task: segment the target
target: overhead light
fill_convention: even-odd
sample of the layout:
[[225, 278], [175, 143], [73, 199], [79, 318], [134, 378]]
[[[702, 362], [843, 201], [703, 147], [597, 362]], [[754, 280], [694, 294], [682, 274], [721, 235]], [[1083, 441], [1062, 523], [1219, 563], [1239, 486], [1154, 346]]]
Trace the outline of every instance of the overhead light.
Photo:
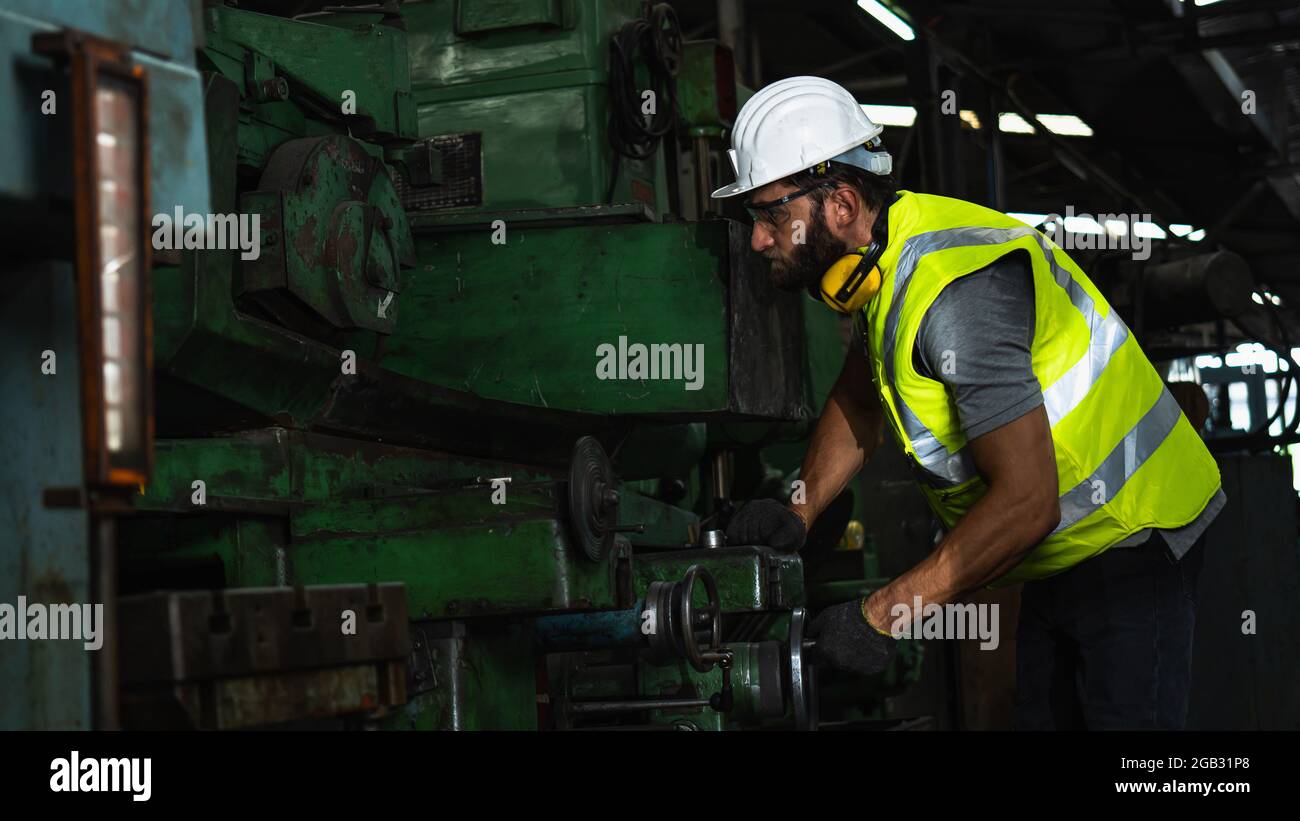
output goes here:
[[1019, 114], [1010, 112], [1003, 112], [999, 114], [999, 130], [1005, 133], [1020, 133], [1031, 134], [1035, 133], [1035, 129], [1025, 120]]
[[1082, 119], [1074, 115], [1048, 114], [1036, 114], [1037, 119], [1052, 133], [1063, 136], [1093, 136], [1094, 132]]
[[[1125, 236], [1129, 233], [1130, 221], [1122, 219], [1107, 219], [1103, 226], [1095, 218], [1083, 216], [1063, 217], [1056, 215], [1055, 219], [1060, 219], [1064, 230], [1075, 234], [1108, 234], [1112, 236]], [[1168, 235], [1158, 224], [1148, 221], [1134, 221], [1131, 223], [1133, 236], [1157, 239], [1167, 239]], [[1033, 227], [1044, 225], [1044, 230], [1050, 232], [1056, 229], [1052, 222], [1045, 224], [1051, 215], [1028, 212], [1004, 212], [1009, 216]], [[1188, 224], [1170, 224], [1169, 229], [1174, 236], [1183, 237], [1191, 241], [1200, 241], [1207, 234], [1204, 229], [1194, 229]]]
[[864, 11], [905, 41], [911, 41], [916, 38], [913, 29], [892, 10], [877, 0], [858, 0], [857, 5]]
[[915, 108], [911, 106], [897, 105], [864, 104], [860, 106], [872, 122], [880, 125], [891, 126], [911, 127], [914, 123], [917, 113]]
[[86, 482], [91, 486], [135, 489], [146, 482], [151, 471], [153, 442], [150, 272], [148, 155], [147, 78], [142, 67], [129, 63], [127, 46], [83, 34], [64, 31], [38, 34], [33, 41], [34, 51], [67, 60], [70, 66], [74, 196], [84, 459]]
[[[914, 125], [917, 114], [915, 107], [903, 105], [862, 104], [861, 108], [874, 123], [889, 126], [910, 127]], [[1063, 136], [1093, 136], [1093, 130], [1076, 115], [1035, 114], [1051, 133]], [[1005, 133], [1034, 134], [1035, 130], [1020, 114], [1012, 112], [1003, 112], [999, 114], [999, 130]], [[973, 110], [960, 110], [959, 115], [961, 120], [974, 129], [979, 129], [982, 124]]]
[[1203, 239], [1206, 233], [1205, 229], [1194, 229], [1190, 224], [1169, 224], [1170, 230], [1175, 236], [1185, 238], [1191, 241], [1199, 241]]
[[1133, 232], [1135, 236], [1140, 237], [1160, 239], [1166, 239], [1168, 234], [1156, 224], [1148, 221], [1138, 221], [1133, 223]]
[[[1094, 135], [1093, 130], [1080, 118], [1074, 115], [1050, 114], [1035, 114], [1036, 118], [1052, 133], [1061, 136], [1076, 136], [1089, 137]], [[1019, 133], [1032, 134], [1037, 130], [1017, 112], [1001, 112], [999, 116], [999, 129], [1007, 133]]]
[[1081, 216], [1068, 216], [1063, 219], [1064, 229], [1070, 233], [1081, 234], [1106, 234], [1105, 230], [1097, 220], [1091, 217]]
[[1031, 227], [1036, 227], [1044, 223], [1047, 220], [1048, 214], [1042, 214], [1019, 212], [1007, 212], [1007, 215], [1023, 222]]

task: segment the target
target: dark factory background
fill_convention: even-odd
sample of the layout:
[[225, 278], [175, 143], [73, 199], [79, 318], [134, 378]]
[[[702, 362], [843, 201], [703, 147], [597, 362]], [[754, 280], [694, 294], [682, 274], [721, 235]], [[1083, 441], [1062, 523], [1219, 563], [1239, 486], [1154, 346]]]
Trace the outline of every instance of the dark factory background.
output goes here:
[[[1300, 729], [1300, 555], [1294, 454], [1300, 453], [1300, 9], [1294, 2], [1138, 0], [862, 0], [507, 0], [107, 2], [0, 0], [0, 278], [0, 397], [0, 602], [22, 623], [24, 605], [85, 605], [82, 641], [2, 635], [0, 728], [767, 729], [994, 729], [1012, 726], [1018, 586], [980, 592], [973, 601], [999, 605], [1001, 643], [906, 638], [884, 673], [858, 680], [810, 661], [804, 630], [821, 609], [872, 593], [928, 555], [940, 530], [891, 437], [811, 530], [800, 553], [721, 541], [726, 522], [751, 499], [788, 500], [814, 425], [853, 336], [850, 324], [806, 297], [774, 290], [740, 202], [709, 197], [736, 177], [726, 155], [738, 109], [763, 86], [794, 75], [820, 75], [846, 87], [879, 125], [901, 188], [970, 200], [1052, 233], [1118, 312], [1216, 458], [1228, 503], [1205, 537], [1188, 728]], [[631, 347], [673, 345], [684, 368], [649, 378], [621, 379]]]

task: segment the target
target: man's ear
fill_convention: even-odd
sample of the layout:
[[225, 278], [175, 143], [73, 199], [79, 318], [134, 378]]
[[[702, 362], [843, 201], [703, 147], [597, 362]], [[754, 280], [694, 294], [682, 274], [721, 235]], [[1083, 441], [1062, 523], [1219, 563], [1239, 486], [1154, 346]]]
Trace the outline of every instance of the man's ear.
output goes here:
[[832, 210], [828, 216], [830, 223], [844, 229], [856, 222], [864, 204], [855, 190], [848, 186], [840, 186], [826, 199]]

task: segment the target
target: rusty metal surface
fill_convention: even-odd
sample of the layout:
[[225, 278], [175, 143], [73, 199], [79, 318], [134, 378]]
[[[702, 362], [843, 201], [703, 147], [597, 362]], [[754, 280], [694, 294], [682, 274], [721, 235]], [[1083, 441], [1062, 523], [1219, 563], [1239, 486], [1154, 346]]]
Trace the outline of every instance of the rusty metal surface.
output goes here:
[[238, 729], [355, 715], [370, 720], [379, 719], [406, 701], [405, 664], [401, 662], [375, 662], [328, 669], [290, 672], [276, 675], [247, 676], [208, 682], [138, 688], [127, 691], [125, 707], [126, 726], [131, 729]]
[[[126, 684], [188, 682], [405, 659], [409, 650], [405, 586], [399, 583], [288, 588], [253, 588], [175, 593], [155, 593], [121, 598], [118, 614], [122, 638], [122, 681]], [[345, 611], [350, 611], [355, 634], [344, 633]]]
[[337, 330], [364, 329], [387, 334], [394, 329], [402, 284], [402, 270], [415, 266], [415, 255], [411, 232], [386, 166], [357, 141], [341, 135], [290, 139], [273, 150], [256, 190], [241, 196], [241, 212], [260, 214], [262, 246], [268, 253], [253, 260], [243, 260], [241, 296], [253, 301], [287, 327], [321, 340]]

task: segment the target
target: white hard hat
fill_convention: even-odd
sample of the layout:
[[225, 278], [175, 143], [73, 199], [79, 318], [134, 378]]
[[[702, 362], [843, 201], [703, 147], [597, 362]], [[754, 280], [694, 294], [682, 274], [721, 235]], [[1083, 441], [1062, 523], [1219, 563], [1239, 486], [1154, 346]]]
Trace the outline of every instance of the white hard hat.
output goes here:
[[844, 162], [877, 174], [888, 174], [893, 166], [888, 152], [868, 150], [862, 146], [878, 137], [883, 128], [870, 120], [852, 95], [840, 85], [820, 77], [798, 76], [785, 79], [764, 87], [748, 100], [739, 113], [732, 131], [732, 148], [727, 151], [738, 180], [713, 192], [711, 198], [724, 198], [741, 194], [829, 160]]

